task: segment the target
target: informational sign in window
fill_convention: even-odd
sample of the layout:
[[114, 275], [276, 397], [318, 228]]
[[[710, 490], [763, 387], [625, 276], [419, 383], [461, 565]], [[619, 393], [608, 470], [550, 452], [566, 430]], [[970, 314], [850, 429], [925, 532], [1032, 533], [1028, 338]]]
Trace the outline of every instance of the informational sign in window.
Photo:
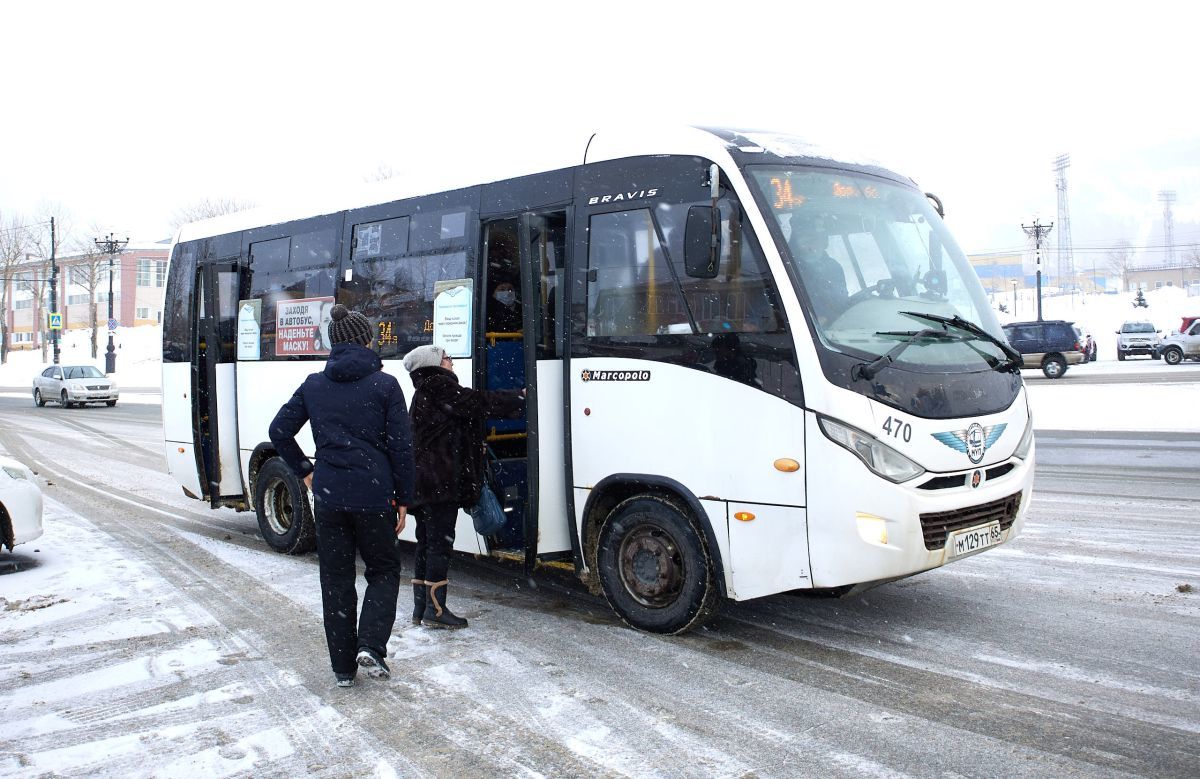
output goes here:
[[472, 339], [473, 284], [471, 279], [438, 280], [434, 286], [433, 344], [443, 348], [452, 358], [470, 358]]
[[237, 359], [246, 361], [261, 360], [261, 300], [255, 299], [239, 300], [237, 327]]
[[317, 297], [280, 301], [276, 306], [276, 331], [275, 356], [310, 355], [323, 355], [329, 352], [328, 327], [330, 317], [329, 313], [334, 303], [334, 297]]

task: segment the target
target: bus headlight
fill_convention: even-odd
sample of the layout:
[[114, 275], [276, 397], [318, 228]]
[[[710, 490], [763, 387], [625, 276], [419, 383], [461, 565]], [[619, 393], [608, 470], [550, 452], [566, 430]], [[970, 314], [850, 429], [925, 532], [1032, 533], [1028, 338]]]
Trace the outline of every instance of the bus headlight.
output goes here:
[[1023, 460], [1027, 459], [1034, 440], [1034, 431], [1031, 417], [1029, 417], [1027, 423], [1026, 429], [1022, 438], [1014, 452], [1014, 456]]
[[857, 530], [861, 539], [866, 542], [879, 545], [884, 545], [888, 544], [887, 524], [885, 519], [869, 514], [858, 512], [856, 516]]
[[872, 436], [858, 429], [822, 416], [817, 417], [823, 432], [829, 439], [850, 451], [860, 458], [869, 469], [888, 480], [899, 483], [913, 479], [925, 472], [924, 468]]

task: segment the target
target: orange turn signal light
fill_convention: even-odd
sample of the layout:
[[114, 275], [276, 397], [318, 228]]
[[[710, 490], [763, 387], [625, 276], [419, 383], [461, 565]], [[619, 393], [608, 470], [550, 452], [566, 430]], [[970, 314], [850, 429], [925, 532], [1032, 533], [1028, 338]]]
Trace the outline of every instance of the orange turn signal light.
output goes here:
[[800, 465], [798, 461], [790, 458], [779, 458], [774, 461], [774, 467], [779, 471], [787, 473], [795, 472], [800, 469]]
[[733, 514], [734, 518], [740, 521], [746, 522], [754, 520], [756, 517], [756, 515], [750, 512], [740, 511]]

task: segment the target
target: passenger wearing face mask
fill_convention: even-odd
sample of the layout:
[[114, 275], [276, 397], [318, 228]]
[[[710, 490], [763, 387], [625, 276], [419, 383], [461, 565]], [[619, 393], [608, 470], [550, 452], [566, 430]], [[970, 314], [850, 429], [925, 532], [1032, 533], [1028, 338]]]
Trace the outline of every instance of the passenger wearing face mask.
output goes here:
[[489, 306], [487, 331], [492, 332], [519, 332], [523, 329], [521, 304], [517, 300], [516, 292], [511, 282], [500, 282], [495, 288], [492, 295], [493, 299]]

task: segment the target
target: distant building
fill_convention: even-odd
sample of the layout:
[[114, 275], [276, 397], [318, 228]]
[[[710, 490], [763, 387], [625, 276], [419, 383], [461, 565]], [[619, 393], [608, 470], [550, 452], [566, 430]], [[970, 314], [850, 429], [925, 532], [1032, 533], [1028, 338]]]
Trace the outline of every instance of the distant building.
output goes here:
[[1148, 291], [1168, 287], [1179, 287], [1185, 289], [1189, 295], [1200, 295], [1200, 262], [1185, 261], [1149, 267], [1141, 267], [1129, 270], [1127, 275], [1129, 291], [1142, 290]]
[[968, 260], [975, 269], [985, 290], [993, 296], [1011, 294], [1014, 288], [1014, 281], [1017, 289], [1022, 289], [1032, 285], [1032, 281], [1027, 283], [1023, 265], [1023, 255], [1019, 253], [989, 253], [968, 256]]
[[[1025, 253], [1010, 252], [969, 255], [968, 260], [975, 269], [985, 290], [995, 296], [1006, 292], [1012, 294], [1015, 280], [1017, 290], [1036, 288], [1036, 268], [1031, 272], [1025, 270]], [[1066, 294], [1070, 292], [1103, 292], [1113, 283], [1103, 272], [1096, 269], [1077, 269], [1074, 275], [1060, 278], [1051, 274], [1043, 254], [1042, 285], [1047, 294]], [[1029, 263], [1032, 268], [1036, 263], [1031, 259]]]
[[[170, 241], [153, 243], [128, 244], [119, 255], [112, 256], [113, 317], [121, 328], [161, 323]], [[4, 315], [10, 348], [16, 350], [39, 349], [49, 341], [50, 287], [50, 264], [48, 258], [27, 256], [25, 261], [17, 264], [11, 278], [0, 281], [8, 286]], [[91, 327], [90, 305], [95, 308], [97, 327], [103, 332], [107, 330], [109, 281], [108, 276], [108, 255], [76, 255], [55, 258], [58, 269], [57, 300], [63, 331]]]

